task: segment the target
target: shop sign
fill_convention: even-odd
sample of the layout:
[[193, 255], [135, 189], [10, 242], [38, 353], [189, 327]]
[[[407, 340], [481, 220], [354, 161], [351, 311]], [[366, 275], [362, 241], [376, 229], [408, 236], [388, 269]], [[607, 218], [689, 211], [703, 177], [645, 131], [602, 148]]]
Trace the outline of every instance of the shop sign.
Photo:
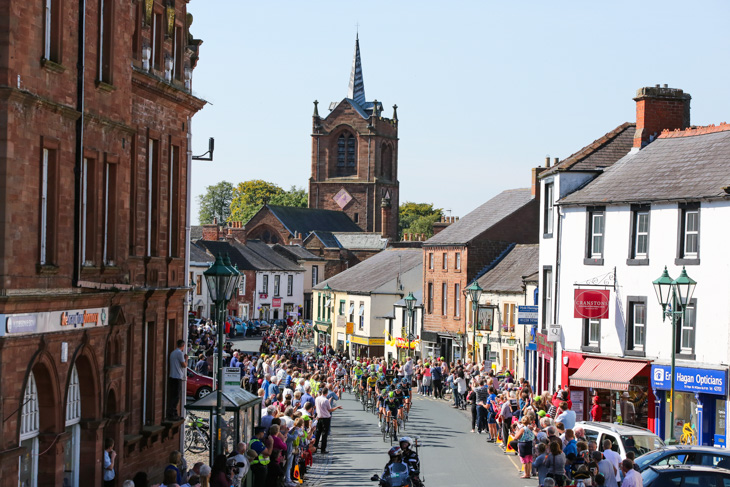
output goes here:
[[109, 308], [104, 308], [90, 308], [78, 310], [72, 310], [45, 312], [28, 314], [0, 314], [0, 321], [3, 325], [0, 329], [0, 336], [12, 335], [13, 336], [62, 331], [66, 330], [102, 326], [108, 326]]
[[346, 334], [351, 335], [355, 334], [354, 333], [354, 323], [352, 322], [347, 322], [346, 325]]
[[277, 308], [281, 307], [282, 302], [282, 298], [273, 298], [272, 301], [272, 307]]
[[548, 358], [552, 359], [553, 353], [553, 348], [552, 343], [549, 342], [546, 334], [536, 333], [537, 349], [539, 355], [544, 358]]
[[[714, 394], [724, 396], [726, 392], [727, 375], [725, 370], [703, 369], [683, 367], [675, 367], [675, 379], [674, 386], [676, 391], [683, 392], [694, 392]], [[652, 365], [651, 375], [652, 385], [653, 389], [666, 390], [671, 390], [671, 367], [666, 365]]]
[[519, 305], [518, 308], [518, 324], [523, 325], [538, 325], [538, 306], [529, 306]]
[[337, 335], [337, 340], [340, 341], [345, 341], [345, 334], [340, 332], [338, 332]]
[[548, 328], [548, 333], [547, 337], [549, 342], [558, 342], [560, 341], [561, 331], [561, 326], [558, 324], [550, 324]]
[[237, 367], [223, 367], [222, 370], [223, 392], [232, 392], [240, 389], [241, 379], [241, 369]]
[[346, 317], [343, 315], [338, 315], [336, 319], [336, 327], [339, 328], [345, 328], [346, 326]]
[[266, 293], [259, 293], [259, 298], [262, 299], [266, 299], [268, 298], [268, 294]]
[[351, 336], [350, 341], [357, 344], [373, 346], [385, 346], [385, 338], [372, 338], [356, 336]]
[[581, 319], [609, 319], [609, 306], [610, 290], [578, 289], [574, 289], [574, 317]]

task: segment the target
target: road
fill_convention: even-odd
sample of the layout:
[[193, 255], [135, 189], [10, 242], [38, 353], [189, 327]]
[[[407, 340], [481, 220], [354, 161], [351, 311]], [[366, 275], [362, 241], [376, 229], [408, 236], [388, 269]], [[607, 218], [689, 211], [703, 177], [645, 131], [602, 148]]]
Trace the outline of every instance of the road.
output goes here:
[[[408, 424], [403, 434], [410, 436], [418, 436], [422, 475], [427, 486], [471, 487], [487, 483], [504, 487], [536, 487], [537, 480], [523, 480], [519, 478], [519, 458], [512, 455], [506, 455], [494, 444], [487, 444], [485, 436], [470, 433], [470, 420], [465, 412], [451, 408], [448, 402], [415, 396]], [[355, 486], [378, 486], [369, 479], [374, 474], [380, 474], [388, 459], [387, 452], [390, 447], [390, 441], [384, 443], [374, 415], [363, 411], [360, 403], [355, 401], [353, 396], [346, 393], [344, 398], [337, 403], [344, 408], [333, 413], [332, 432], [328, 446], [329, 455], [315, 454], [315, 465], [308, 474], [305, 485], [314, 487]]]

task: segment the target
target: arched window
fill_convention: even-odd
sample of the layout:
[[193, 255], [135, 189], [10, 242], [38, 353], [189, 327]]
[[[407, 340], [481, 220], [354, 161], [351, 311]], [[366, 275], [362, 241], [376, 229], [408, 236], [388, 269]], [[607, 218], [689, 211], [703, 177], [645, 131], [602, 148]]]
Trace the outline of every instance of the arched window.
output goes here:
[[337, 155], [337, 176], [348, 176], [357, 174], [356, 161], [356, 152], [357, 145], [355, 136], [346, 132], [339, 136], [338, 140]]
[[22, 412], [20, 418], [21, 423], [20, 432], [20, 446], [25, 447], [27, 452], [19, 459], [19, 485], [33, 487], [37, 486], [38, 460], [38, 441], [40, 426], [40, 421], [38, 395], [34, 374], [31, 372], [28, 378], [23, 398]]
[[382, 148], [381, 153], [381, 177], [387, 180], [393, 180], [393, 149], [389, 144], [385, 144]]
[[72, 369], [68, 387], [67, 395], [65, 423], [66, 431], [69, 435], [64, 452], [64, 486], [78, 487], [79, 481], [80, 429], [81, 407], [81, 398], [78, 372], [75, 363]]

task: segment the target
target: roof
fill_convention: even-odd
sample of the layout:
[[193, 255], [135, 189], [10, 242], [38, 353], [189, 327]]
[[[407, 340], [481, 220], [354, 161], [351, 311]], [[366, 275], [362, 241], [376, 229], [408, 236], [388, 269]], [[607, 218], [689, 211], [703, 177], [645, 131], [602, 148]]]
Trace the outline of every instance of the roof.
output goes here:
[[245, 245], [235, 241], [234, 246], [240, 250], [249, 260], [258, 259], [262, 259], [267, 261], [272, 265], [274, 270], [282, 270], [295, 272], [304, 270], [302, 267], [276, 252], [267, 244], [259, 240], [248, 240]]
[[383, 237], [379, 234], [375, 233], [359, 232], [344, 233], [334, 232], [332, 235], [336, 238], [339, 243], [341, 248], [350, 249], [370, 249], [381, 250], [386, 248], [388, 243], [388, 239]]
[[259, 270], [256, 265], [247, 259], [228, 241], [218, 241], [198, 240], [195, 243], [205, 249], [214, 256], [220, 253], [226, 253], [228, 254], [232, 264], [236, 266], [239, 271], [248, 270]]
[[304, 237], [308, 236], [311, 232], [317, 230], [321, 231], [340, 232], [360, 232], [363, 230], [347, 216], [344, 212], [340, 211], [318, 209], [297, 207], [290, 207], [274, 205], [265, 205], [271, 212], [293, 236], [297, 231]]
[[658, 138], [639, 151], [627, 155], [590, 183], [559, 201], [562, 204], [610, 204], [694, 200], [728, 196], [723, 188], [730, 184], [730, 131], [723, 131], [690, 136]]
[[299, 245], [282, 245], [277, 243], [271, 247], [273, 250], [290, 259], [299, 260], [314, 260], [321, 261], [325, 259], [316, 255]]
[[423, 257], [421, 249], [387, 249], [318, 284], [314, 289], [322, 290], [326, 284], [335, 291], [369, 293], [395, 279], [400, 275], [422, 264]]
[[559, 163], [540, 174], [540, 179], [560, 171], [601, 171], [613, 164], [628, 153], [632, 149], [636, 123], [625, 122], [581, 149]]
[[504, 191], [480, 206], [426, 241], [424, 245], [459, 244], [466, 244], [505, 218], [530, 202], [533, 198], [530, 188], [524, 189], [513, 189]]
[[195, 242], [191, 242], [190, 247], [190, 251], [189, 255], [191, 263], [211, 263], [215, 261], [214, 257], [207, 253], [203, 247], [199, 247]]
[[198, 225], [196, 226], [191, 226], [190, 237], [191, 240], [197, 240], [202, 238], [203, 234], [203, 227], [202, 225]]
[[239, 270], [268, 271], [285, 271], [294, 272], [303, 271], [303, 268], [290, 260], [280, 255], [263, 242], [256, 240], [250, 240], [243, 244], [237, 241], [214, 241], [198, 240], [197, 244], [207, 249], [209, 253], [215, 255], [218, 253], [228, 253], [232, 264], [236, 265]]
[[313, 231], [305, 240], [305, 242], [310, 240], [312, 238], [318, 238], [325, 248], [341, 248], [339, 242], [335, 236], [331, 232], [321, 231]]
[[348, 98], [353, 99], [357, 104], [361, 105], [365, 103], [366, 99], [364, 87], [364, 83], [360, 53], [359, 40], [359, 35], [356, 35], [356, 41], [352, 67], [348, 90]]
[[478, 283], [485, 291], [508, 292], [523, 292], [523, 277], [531, 275], [537, 272], [539, 265], [539, 245], [535, 244], [518, 244], [495, 266], [478, 279]]

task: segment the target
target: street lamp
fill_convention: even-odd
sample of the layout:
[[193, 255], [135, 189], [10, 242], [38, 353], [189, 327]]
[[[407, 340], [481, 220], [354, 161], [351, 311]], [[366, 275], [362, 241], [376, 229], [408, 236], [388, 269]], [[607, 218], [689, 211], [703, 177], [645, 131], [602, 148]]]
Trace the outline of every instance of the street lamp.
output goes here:
[[484, 290], [481, 288], [476, 280], [466, 289], [468, 293], [472, 302], [473, 320], [473, 353], [472, 360], [475, 365], [477, 361], [477, 352], [476, 331], [478, 324], [478, 317], [477, 310], [480, 298]]
[[408, 343], [408, 356], [411, 357], [411, 338], [413, 335], [413, 331], [415, 328], [415, 321], [414, 312], [415, 304], [417, 300], [411, 291], [409, 294], [405, 299], [406, 306], [409, 313], [410, 321], [410, 325], [408, 329], [407, 337]]
[[675, 362], [676, 348], [677, 322], [679, 318], [685, 319], [684, 312], [686, 308], [690, 303], [697, 283], [687, 275], [684, 265], [679, 277], [674, 280], [669, 276], [666, 265], [661, 276], [653, 282], [658, 301], [662, 307], [663, 321], [668, 317], [672, 319], [672, 335], [670, 401], [670, 433], [669, 437], [670, 441], [674, 440], [674, 403], [675, 381]]
[[218, 326], [218, 354], [217, 359], [218, 363], [217, 378], [217, 411], [216, 426], [217, 434], [214, 439], [216, 456], [223, 453], [223, 446], [221, 440], [222, 421], [224, 412], [222, 404], [223, 360], [224, 330], [224, 317], [223, 312], [231, 298], [234, 290], [238, 285], [240, 274], [238, 270], [231, 265], [228, 254], [223, 255], [219, 252], [213, 265], [203, 273], [205, 277], [210, 297], [216, 310]]
[[330, 309], [331, 303], [332, 289], [327, 282], [323, 288], [325, 300], [325, 306], [327, 314], [326, 321], [331, 322], [331, 316]]

